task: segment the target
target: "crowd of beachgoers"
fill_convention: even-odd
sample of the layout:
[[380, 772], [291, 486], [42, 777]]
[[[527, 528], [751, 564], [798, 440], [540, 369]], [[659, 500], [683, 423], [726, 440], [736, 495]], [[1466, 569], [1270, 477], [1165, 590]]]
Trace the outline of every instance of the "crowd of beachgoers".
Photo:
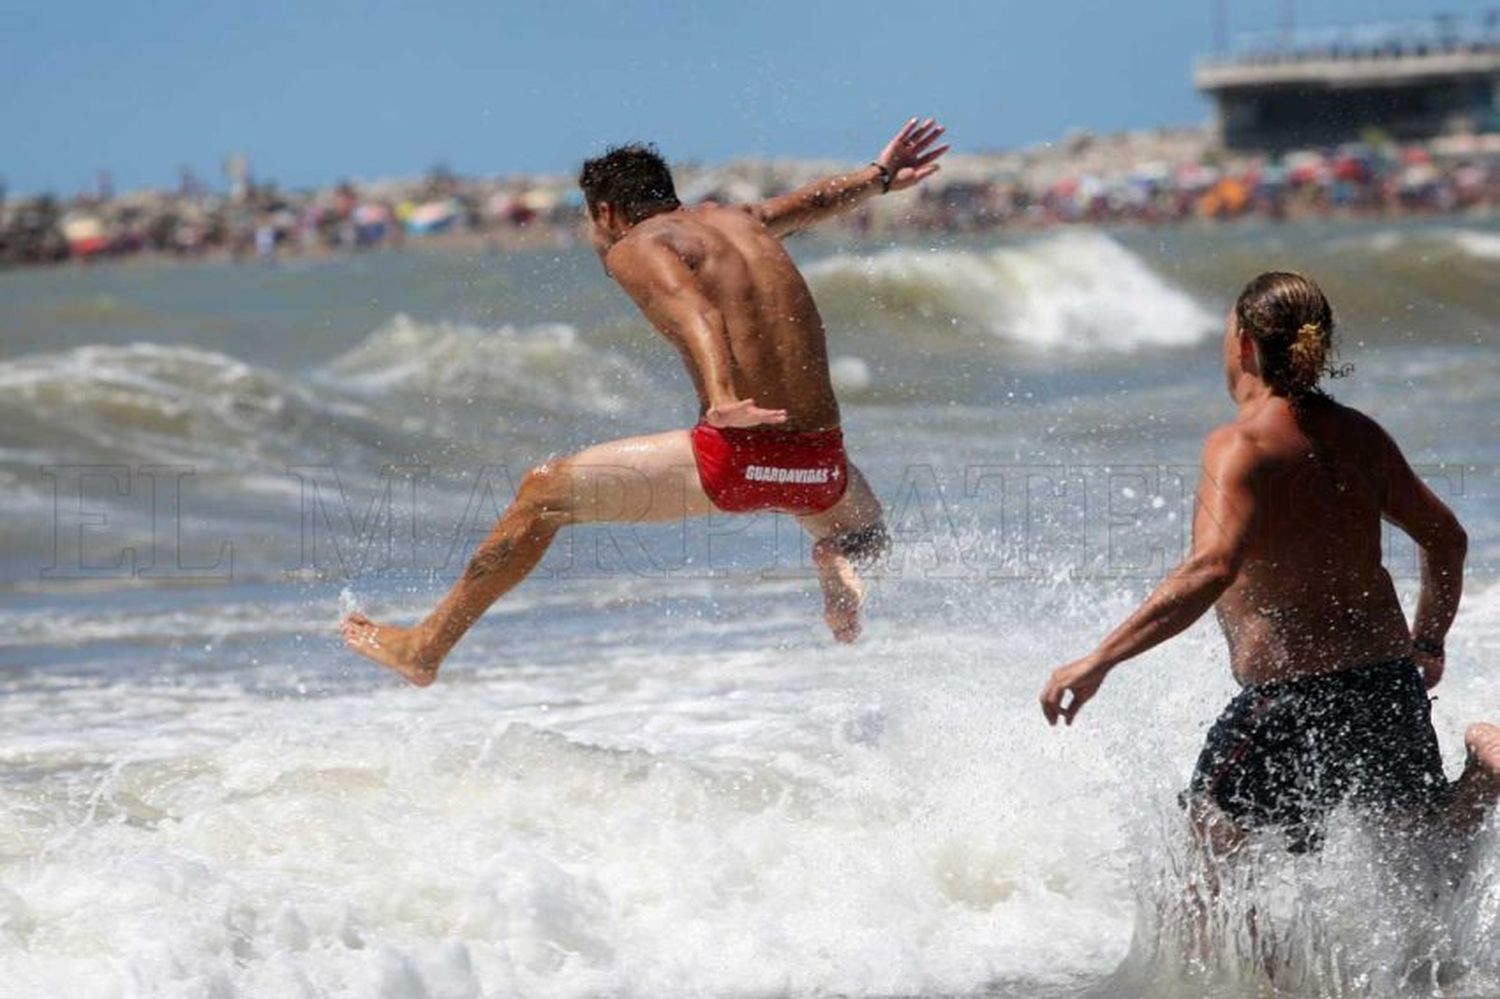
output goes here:
[[[1208, 223], [1234, 220], [1484, 212], [1500, 209], [1500, 134], [1458, 135], [1420, 143], [1396, 144], [1373, 135], [1367, 142], [1265, 155], [1225, 151], [1206, 127], [1102, 136], [1079, 132], [1063, 140], [1013, 152], [950, 156], [942, 173], [913, 197], [874, 200], [839, 223], [859, 235], [913, 231], [964, 232], [1086, 223], [1095, 225]], [[290, 192], [243, 175], [225, 191], [214, 191], [187, 175], [176, 190], [99, 191], [73, 196], [0, 197], [0, 267], [135, 257], [260, 259], [412, 245], [498, 249], [527, 244], [563, 244], [578, 238], [583, 203], [571, 176], [471, 178], [440, 168], [419, 179], [340, 183], [328, 188]], [[705, 199], [749, 202], [850, 165], [827, 161], [740, 160], [717, 166], [686, 164], [678, 167], [679, 193], [686, 203]]]

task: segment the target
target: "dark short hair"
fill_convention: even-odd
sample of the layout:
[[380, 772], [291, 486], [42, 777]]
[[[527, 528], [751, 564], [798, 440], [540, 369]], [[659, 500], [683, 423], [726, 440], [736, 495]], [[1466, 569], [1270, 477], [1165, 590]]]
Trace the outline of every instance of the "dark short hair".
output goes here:
[[599, 203], [608, 203], [621, 211], [632, 224], [663, 210], [670, 210], [680, 205], [668, 165], [653, 144], [633, 143], [608, 149], [604, 155], [586, 160], [581, 170], [578, 182], [585, 196], [590, 214], [594, 214]]
[[1236, 301], [1235, 314], [1239, 329], [1254, 341], [1260, 353], [1264, 378], [1274, 391], [1295, 400], [1317, 392], [1320, 379], [1325, 373], [1336, 377], [1345, 371], [1332, 364], [1336, 349], [1334, 313], [1328, 301], [1316, 282], [1295, 272], [1274, 271], [1260, 274], [1246, 285]]

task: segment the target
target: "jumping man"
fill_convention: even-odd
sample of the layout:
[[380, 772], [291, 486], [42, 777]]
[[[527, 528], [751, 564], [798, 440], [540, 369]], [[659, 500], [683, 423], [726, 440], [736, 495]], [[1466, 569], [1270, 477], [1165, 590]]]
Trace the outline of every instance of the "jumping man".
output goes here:
[[826, 620], [836, 640], [849, 643], [858, 636], [863, 587], [854, 565], [877, 558], [888, 545], [880, 504], [843, 449], [839, 410], [829, 374], [824, 326], [808, 287], [779, 238], [851, 209], [877, 193], [908, 189], [939, 171], [941, 125], [912, 118], [866, 169], [820, 180], [788, 194], [751, 205], [680, 204], [668, 166], [653, 149], [634, 144], [585, 162], [579, 179], [587, 204], [590, 236], [606, 270], [680, 354], [697, 390], [700, 418], [695, 428], [615, 441], [536, 466], [527, 473], [515, 499], [476, 551], [459, 580], [431, 613], [412, 628], [381, 625], [356, 612], [343, 619], [342, 634], [349, 647], [422, 687], [433, 682], [445, 657], [487, 608], [531, 573], [562, 526], [592, 522], [659, 522], [726, 512], [778, 511], [794, 515], [813, 540], [812, 557], [824, 598]]

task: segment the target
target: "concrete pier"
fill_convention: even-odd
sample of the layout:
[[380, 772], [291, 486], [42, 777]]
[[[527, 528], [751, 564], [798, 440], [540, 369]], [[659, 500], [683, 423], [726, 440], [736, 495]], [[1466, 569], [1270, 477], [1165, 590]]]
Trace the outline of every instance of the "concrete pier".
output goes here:
[[1359, 140], [1374, 128], [1399, 141], [1424, 140], [1448, 134], [1500, 131], [1500, 38], [1493, 34], [1429, 39], [1396, 33], [1371, 41], [1368, 32], [1361, 43], [1327, 41], [1314, 45], [1292, 43], [1233, 56], [1202, 60], [1194, 70], [1195, 87], [1215, 100], [1222, 140], [1229, 149], [1279, 151], [1316, 142], [1323, 144]]

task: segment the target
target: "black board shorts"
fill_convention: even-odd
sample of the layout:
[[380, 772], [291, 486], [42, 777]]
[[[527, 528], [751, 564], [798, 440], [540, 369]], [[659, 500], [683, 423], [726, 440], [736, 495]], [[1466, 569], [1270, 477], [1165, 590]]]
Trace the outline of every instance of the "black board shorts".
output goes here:
[[1315, 849], [1320, 844], [1322, 821], [1330, 810], [1346, 800], [1379, 813], [1424, 813], [1441, 807], [1449, 793], [1421, 670], [1411, 658], [1404, 658], [1327, 674], [1247, 687], [1228, 704], [1207, 735], [1187, 796], [1208, 799], [1243, 827], [1283, 827], [1293, 852]]

